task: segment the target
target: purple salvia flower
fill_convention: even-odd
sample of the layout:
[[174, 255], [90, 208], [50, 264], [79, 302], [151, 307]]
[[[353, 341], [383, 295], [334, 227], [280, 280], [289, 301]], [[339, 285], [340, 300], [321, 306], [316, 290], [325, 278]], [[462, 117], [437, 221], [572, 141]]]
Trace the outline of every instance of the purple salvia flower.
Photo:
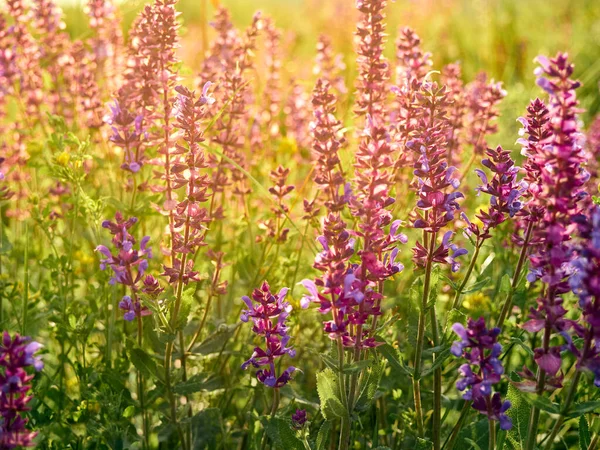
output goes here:
[[307, 421], [307, 414], [306, 410], [302, 409], [297, 409], [295, 413], [292, 416], [292, 424], [293, 428], [298, 430], [303, 428], [305, 424]]
[[536, 71], [538, 82], [550, 95], [548, 113], [550, 133], [541, 134], [541, 138], [527, 154], [536, 172], [535, 178], [539, 180], [538, 190], [530, 201], [540, 212], [539, 225], [535, 228], [536, 251], [530, 258], [531, 275], [527, 278], [531, 281], [538, 277], [545, 284], [544, 295], [537, 300], [537, 307], [531, 309], [528, 322], [522, 327], [533, 333], [544, 330], [543, 347], [535, 349], [535, 360], [539, 367], [551, 376], [556, 375], [560, 369], [560, 352], [563, 347], [549, 345], [551, 333], [559, 333], [564, 336], [575, 323], [565, 318], [567, 311], [562, 305], [562, 295], [570, 290], [568, 279], [572, 270], [570, 263], [573, 253], [568, 242], [574, 229], [573, 218], [580, 214], [581, 202], [585, 195], [582, 188], [588, 179], [582, 167], [584, 160], [577, 124], [578, 102], [574, 91], [581, 83], [570, 79], [573, 73], [573, 65], [568, 62], [567, 55], [559, 53], [554, 59], [539, 58], [540, 67]]
[[34, 376], [27, 373], [26, 368], [33, 367], [37, 372], [43, 369], [43, 363], [36, 353], [43, 346], [27, 337], [22, 337], [17, 334], [12, 338], [5, 330], [0, 345], [0, 367], [4, 367], [0, 374], [0, 449], [11, 449], [19, 447], [30, 447], [34, 445], [32, 441], [38, 432], [30, 432], [26, 427], [28, 420], [21, 416], [23, 412], [28, 410], [28, 404], [32, 398], [28, 393], [31, 388], [30, 383]]
[[587, 217], [583, 215], [576, 218], [579, 229], [579, 234], [582, 239], [580, 244], [574, 247], [576, 258], [570, 263], [573, 273], [569, 279], [570, 286], [579, 299], [579, 304], [582, 314], [581, 323], [574, 327], [575, 332], [583, 341], [582, 349], [577, 348], [569, 339], [569, 348], [578, 357], [577, 364], [578, 369], [586, 369], [592, 372], [594, 376], [594, 384], [600, 388], [600, 206], [595, 206]]
[[265, 365], [266, 368], [258, 370], [256, 374], [257, 379], [266, 386], [273, 388], [279, 388], [287, 384], [296, 368], [292, 366], [289, 367], [278, 376], [275, 365], [276, 359], [286, 355], [295, 357], [295, 350], [288, 346], [290, 338], [286, 324], [286, 320], [291, 310], [291, 305], [284, 300], [288, 292], [288, 288], [284, 288], [276, 295], [271, 293], [269, 284], [265, 281], [259, 289], [253, 289], [252, 298], [245, 296], [242, 299], [249, 308], [242, 311], [241, 318], [242, 322], [248, 322], [252, 320], [253, 326], [252, 331], [256, 334], [263, 337], [265, 342], [264, 348], [256, 347], [251, 357], [241, 365], [243, 370], [251, 366], [258, 368]]
[[502, 402], [499, 393], [493, 393], [493, 386], [501, 381], [504, 370], [499, 358], [503, 347], [498, 343], [500, 328], [487, 329], [483, 317], [476, 320], [468, 319], [467, 329], [461, 323], [456, 323], [451, 327], [461, 340], [452, 343], [451, 352], [455, 357], [463, 357], [468, 361], [459, 368], [461, 376], [456, 384], [457, 389], [464, 392], [463, 399], [472, 401], [472, 407], [488, 417], [489, 419], [499, 421], [501, 429], [508, 430], [512, 427], [511, 419], [504, 413], [511, 406], [509, 401]]
[[152, 257], [152, 252], [148, 244], [150, 238], [146, 236], [140, 241], [139, 250], [135, 248], [136, 240], [128, 231], [137, 222], [137, 218], [133, 217], [125, 220], [119, 211], [115, 216], [115, 222], [106, 221], [102, 223], [103, 228], [108, 229], [113, 236], [112, 243], [116, 250], [114, 254], [105, 245], [100, 245], [95, 249], [105, 257], [100, 262], [100, 268], [105, 271], [108, 266], [112, 269], [114, 276], [110, 279], [110, 284], [121, 284], [131, 289], [132, 297], [126, 295], [119, 304], [120, 308], [126, 311], [124, 318], [129, 321], [133, 320], [136, 316], [150, 315], [150, 311], [146, 307], [141, 305], [137, 295], [140, 290], [145, 291], [148, 287], [146, 283], [147, 279], [154, 290], [161, 288], [156, 283], [144, 276], [148, 266], [148, 259]]

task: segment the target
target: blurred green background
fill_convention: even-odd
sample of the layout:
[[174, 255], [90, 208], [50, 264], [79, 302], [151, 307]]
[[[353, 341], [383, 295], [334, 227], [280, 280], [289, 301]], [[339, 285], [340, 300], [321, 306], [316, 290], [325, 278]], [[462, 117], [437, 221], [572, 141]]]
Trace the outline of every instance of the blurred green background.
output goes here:
[[[388, 4], [388, 57], [393, 58], [394, 51], [393, 44], [398, 26], [411, 26], [421, 36], [423, 49], [433, 53], [434, 69], [438, 70], [446, 63], [460, 61], [463, 67], [464, 79], [471, 80], [478, 71], [485, 71], [494, 79], [503, 81], [508, 94], [501, 107], [500, 132], [497, 142], [509, 147], [513, 145], [518, 127], [514, 119], [522, 114], [529, 99], [541, 94], [532, 73], [535, 66], [533, 59], [538, 54], [553, 55], [558, 51], [568, 51], [576, 65], [576, 76], [585, 84], [579, 91], [582, 107], [586, 110], [582, 117], [587, 125], [600, 110], [600, 0], [397, 0]], [[309, 71], [312, 65], [316, 40], [320, 33], [326, 33], [332, 37], [336, 50], [344, 53], [350, 73], [354, 70], [352, 47], [352, 35], [356, 16], [354, 0], [220, 0], [181, 0], [177, 8], [182, 12], [183, 34], [182, 57], [189, 74], [193, 74], [202, 56], [201, 25], [211, 20], [215, 5], [221, 4], [230, 8], [235, 24], [242, 27], [249, 23], [254, 12], [259, 10], [273, 17], [284, 32], [286, 71], [297, 79], [306, 80], [308, 86], [313, 82]], [[65, 13], [68, 30], [74, 38], [87, 35], [87, 19], [82, 6], [84, 2], [67, 1], [62, 4]], [[124, 30], [128, 27], [145, 2], [136, 0], [121, 2]]]

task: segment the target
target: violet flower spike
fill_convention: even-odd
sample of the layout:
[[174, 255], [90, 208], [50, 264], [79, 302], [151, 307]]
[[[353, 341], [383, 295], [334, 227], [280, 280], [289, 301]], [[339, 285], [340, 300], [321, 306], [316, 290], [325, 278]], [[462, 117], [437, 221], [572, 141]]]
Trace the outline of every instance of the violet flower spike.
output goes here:
[[458, 369], [461, 376], [456, 384], [457, 389], [463, 393], [463, 399], [473, 402], [472, 407], [487, 416], [490, 420], [499, 421], [501, 429], [508, 430], [512, 428], [512, 421], [505, 413], [510, 407], [510, 401], [502, 402], [500, 394], [493, 391], [494, 386], [500, 382], [504, 369], [499, 358], [503, 347], [497, 342], [500, 332], [500, 328], [487, 329], [483, 317], [475, 321], [469, 318], [466, 329], [461, 323], [456, 323], [451, 327], [460, 339], [451, 345], [451, 353], [457, 357], [463, 357], [467, 362]]
[[246, 369], [251, 365], [256, 368], [266, 366], [266, 368], [258, 370], [256, 374], [257, 379], [267, 387], [276, 388], [281, 388], [291, 380], [291, 376], [297, 369], [293, 366], [289, 367], [278, 376], [276, 372], [276, 360], [286, 355], [290, 357], [295, 357], [295, 350], [288, 346], [290, 338], [286, 324], [286, 320], [292, 310], [291, 306], [285, 299], [289, 289], [284, 287], [277, 295], [271, 293], [269, 284], [265, 281], [260, 288], [254, 289], [250, 298], [245, 295], [242, 299], [249, 308], [242, 311], [240, 319], [244, 322], [252, 321], [253, 325], [252, 332], [264, 338], [264, 347], [256, 347], [251, 357], [241, 365], [242, 369]]

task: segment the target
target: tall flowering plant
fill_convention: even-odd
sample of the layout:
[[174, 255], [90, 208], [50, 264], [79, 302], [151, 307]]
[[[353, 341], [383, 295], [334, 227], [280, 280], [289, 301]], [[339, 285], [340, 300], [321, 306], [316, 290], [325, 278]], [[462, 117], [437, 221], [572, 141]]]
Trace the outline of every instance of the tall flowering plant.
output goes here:
[[457, 381], [456, 386], [459, 391], [464, 391], [463, 398], [471, 402], [471, 407], [488, 417], [489, 424], [491, 449], [495, 448], [496, 433], [494, 421], [498, 421], [502, 430], [511, 430], [513, 421], [505, 414], [511, 405], [510, 401], [502, 401], [500, 392], [493, 392], [493, 387], [500, 382], [504, 369], [499, 358], [503, 348], [498, 342], [499, 328], [488, 329], [483, 318], [477, 320], [468, 319], [467, 329], [461, 323], [456, 323], [451, 327], [460, 339], [451, 346], [451, 353], [457, 357], [464, 357], [466, 363], [460, 366], [459, 371], [461, 378]]
[[33, 440], [38, 433], [27, 430], [28, 419], [23, 417], [23, 413], [29, 410], [28, 403], [33, 399], [29, 393], [34, 376], [27, 372], [27, 368], [32, 367], [37, 371], [41, 371], [44, 365], [37, 353], [42, 345], [26, 337], [15, 334], [13, 338], [5, 330], [0, 343], [0, 386], [0, 449], [13, 449], [19, 447], [34, 447]]
[[[254, 289], [251, 298], [247, 296], [241, 297], [248, 309], [243, 310], [240, 318], [242, 322], [252, 321], [253, 326], [252, 331], [264, 340], [264, 348], [260, 346], [255, 347], [252, 356], [242, 364], [242, 370], [252, 366], [259, 369], [256, 373], [256, 378], [264, 385], [274, 389], [274, 400], [272, 405], [271, 414], [276, 412], [279, 401], [279, 389], [289, 382], [293, 373], [297, 370], [294, 366], [290, 366], [278, 375], [275, 361], [286, 355], [295, 357], [295, 350], [288, 346], [290, 339], [286, 322], [292, 309], [290, 304], [285, 299], [289, 289], [283, 287], [278, 294], [272, 294], [269, 285], [265, 280], [260, 288]], [[265, 369], [260, 369], [263, 365]]]
[[[447, 104], [446, 89], [436, 83], [426, 82], [421, 85], [419, 92], [418, 122], [413, 137], [406, 144], [405, 151], [414, 153], [414, 179], [411, 186], [417, 192], [418, 198], [413, 217], [413, 227], [424, 231], [422, 242], [418, 241], [413, 249], [413, 262], [425, 271], [417, 334], [414, 362], [413, 393], [419, 434], [424, 435], [420, 377], [428, 308], [429, 310], [434, 346], [439, 345], [439, 335], [437, 315], [435, 305], [429, 308], [433, 263], [450, 264], [452, 271], [457, 271], [459, 267], [457, 258], [468, 252], [451, 243], [452, 230], [446, 231], [439, 245], [438, 237], [442, 229], [454, 220], [459, 207], [458, 201], [464, 195], [456, 190], [460, 182], [453, 176], [456, 168], [447, 166], [446, 153], [448, 121], [446, 115]], [[434, 372], [434, 416], [433, 421], [434, 447], [438, 450], [440, 443], [441, 409], [441, 370]]]
[[[537, 306], [531, 308], [528, 321], [523, 325], [524, 329], [532, 333], [543, 331], [541, 346], [535, 349], [535, 361], [539, 368], [536, 380], [536, 391], [540, 396], [545, 390], [547, 377], [554, 377], [561, 368], [561, 351], [564, 346], [551, 344], [551, 336], [557, 333], [566, 334], [573, 326], [573, 322], [565, 318], [567, 311], [564, 307], [562, 295], [570, 290], [568, 279], [570, 274], [569, 263], [572, 258], [569, 242], [576, 225], [572, 221], [580, 212], [580, 203], [585, 194], [582, 189], [588, 177], [582, 166], [583, 154], [577, 123], [578, 103], [575, 92], [581, 83], [572, 80], [573, 66], [569, 61], [566, 54], [559, 53], [555, 58], [538, 57], [540, 67], [536, 70], [537, 82], [550, 96], [548, 107], [551, 133], [532, 157], [539, 170], [540, 192], [533, 201], [544, 212], [534, 233], [538, 242], [535, 253], [530, 257], [530, 274], [528, 278], [532, 283], [539, 278], [544, 285], [543, 295], [537, 299]], [[534, 448], [539, 418], [539, 409], [533, 406], [530, 420], [527, 450]]]

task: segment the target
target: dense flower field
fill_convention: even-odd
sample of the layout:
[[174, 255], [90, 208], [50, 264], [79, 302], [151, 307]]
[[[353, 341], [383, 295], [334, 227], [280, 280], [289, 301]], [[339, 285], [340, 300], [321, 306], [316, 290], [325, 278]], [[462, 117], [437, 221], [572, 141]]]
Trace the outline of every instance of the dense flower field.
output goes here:
[[[387, 16], [400, 5], [384, 0], [329, 1], [341, 26], [322, 32], [308, 58], [295, 50], [299, 43], [266, 12], [245, 16], [245, 26], [235, 25], [229, 8], [201, 1], [202, 14], [214, 16], [199, 26], [188, 25], [176, 0], [155, 0], [144, 5], [130, 25], [122, 26], [123, 7], [110, 0], [88, 0], [86, 33], [75, 35], [64, 26], [67, 18], [53, 0], [3, 0], [0, 14], [0, 328], [0, 449], [336, 449], [503, 450], [600, 449], [600, 121], [581, 105], [598, 105], [598, 92], [582, 88], [579, 73], [590, 81], [599, 70], [575, 66], [567, 48], [538, 56], [529, 82], [530, 102], [513, 99], [508, 120], [500, 116], [509, 87], [482, 72], [467, 77], [460, 62], [439, 64], [413, 29], [388, 27]], [[199, 57], [187, 48], [194, 40], [202, 42]], [[515, 146], [499, 146], [499, 135]]]

